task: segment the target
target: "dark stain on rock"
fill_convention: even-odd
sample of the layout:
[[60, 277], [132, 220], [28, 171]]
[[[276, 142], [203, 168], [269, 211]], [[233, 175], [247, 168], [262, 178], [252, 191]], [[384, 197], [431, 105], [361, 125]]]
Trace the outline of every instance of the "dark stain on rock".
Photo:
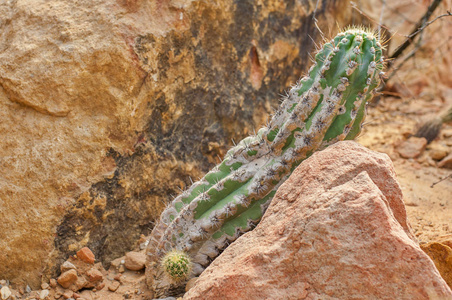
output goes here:
[[[190, 28], [183, 32], [172, 31], [162, 38], [148, 34], [135, 38], [135, 51], [144, 69], [150, 73], [158, 71], [159, 80], [147, 79], [145, 84], [151, 91], [147, 109], [147, 125], [142, 132], [137, 132], [137, 142], [132, 154], [122, 154], [112, 149], [107, 154], [115, 160], [117, 168], [113, 176], [92, 185], [88, 192], [82, 194], [68, 211], [58, 228], [55, 240], [58, 262], [62, 262], [77, 251], [76, 246], [88, 246], [107, 268], [110, 261], [133, 249], [141, 234], [148, 235], [163, 208], [171, 199], [170, 195], [177, 195], [180, 188], [190, 184], [189, 176], [201, 176], [211, 168], [232, 144], [231, 137], [237, 142], [260, 127], [271, 112], [266, 107], [277, 106], [280, 93], [287, 88], [287, 82], [295, 82], [308, 65], [308, 54], [314, 45], [308, 35], [316, 31], [311, 16], [300, 16], [295, 9], [284, 11], [272, 11], [263, 18], [262, 7], [258, 7], [254, 0], [235, 0], [230, 12], [222, 11], [222, 7], [197, 1], [195, 11], [186, 11], [191, 21]], [[256, 54], [269, 52], [271, 44], [283, 39], [299, 48], [300, 57], [293, 58], [290, 67], [285, 61], [270, 63]], [[256, 91], [249, 80], [249, 61], [247, 55], [253, 55], [252, 60], [264, 69], [262, 84]], [[190, 71], [180, 66], [188, 61], [192, 63], [186, 68], [193, 68], [196, 75], [186, 82], [179, 70]], [[298, 29], [287, 30], [295, 18], [305, 18]], [[180, 61], [172, 62], [169, 55], [170, 50], [176, 56], [181, 56]], [[50, 272], [54, 277], [58, 272], [58, 264]], [[158, 70], [152, 70], [151, 65], [156, 59]], [[288, 2], [288, 8], [296, 5], [294, 0]], [[257, 41], [251, 54], [252, 40]], [[323, 12], [318, 10], [317, 17]]]

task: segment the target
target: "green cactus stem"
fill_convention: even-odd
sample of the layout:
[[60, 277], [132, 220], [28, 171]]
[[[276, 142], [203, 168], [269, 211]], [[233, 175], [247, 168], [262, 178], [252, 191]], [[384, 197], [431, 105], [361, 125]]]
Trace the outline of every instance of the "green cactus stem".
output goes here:
[[365, 115], [366, 104], [373, 96], [375, 88], [379, 85], [383, 67], [382, 47], [373, 33], [361, 28], [351, 28], [339, 34], [319, 50], [315, 57], [315, 63], [310, 69], [308, 75], [302, 78], [290, 91], [266, 127], [261, 128], [255, 135], [245, 138], [228, 152], [223, 161], [174, 200], [163, 212], [159, 223], [153, 229], [147, 250], [147, 283], [157, 296], [175, 294], [185, 285], [183, 281], [174, 282], [165, 277], [160, 262], [167, 252], [176, 249], [185, 252], [192, 260], [192, 272], [188, 278], [199, 275], [219, 254], [225, 248], [242, 234], [254, 228], [260, 220], [278, 188], [298, 165], [313, 153], [341, 140], [355, 138], [360, 132]]

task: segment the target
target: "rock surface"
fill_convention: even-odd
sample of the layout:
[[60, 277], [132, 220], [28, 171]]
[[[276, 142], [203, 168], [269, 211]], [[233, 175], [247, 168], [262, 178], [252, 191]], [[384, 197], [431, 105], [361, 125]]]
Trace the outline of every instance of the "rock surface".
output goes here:
[[0, 258], [0, 274], [14, 283], [22, 282], [37, 288], [41, 282], [58, 273], [58, 266], [78, 249], [89, 245], [100, 261], [107, 262], [132, 249], [140, 234], [148, 234], [170, 194], [175, 194], [189, 182], [189, 176], [198, 177], [216, 162], [217, 155], [223, 155], [232, 137], [239, 140], [263, 123], [285, 88], [298, 79], [309, 62], [308, 53], [314, 49], [312, 39], [320, 40], [312, 18], [314, 8], [322, 28], [336, 28], [336, 23], [347, 24], [352, 15], [348, 0], [323, 1], [317, 6], [315, 0], [267, 1], [264, 6], [260, 0], [225, 1], [65, 0], [21, 0], [17, 1], [0, 1], [0, 133], [0, 248], [4, 254]]
[[451, 291], [428, 256], [420, 249], [408, 226], [400, 188], [396, 180], [392, 163], [387, 155], [373, 152], [353, 142], [338, 143], [314, 155], [300, 165], [278, 191], [264, 217], [255, 230], [244, 235], [225, 250], [201, 275], [192, 289], [184, 296], [184, 300], [195, 299], [393, 299], [395, 294], [398, 299], [446, 299], [452, 297]]
[[427, 253], [434, 263], [443, 278], [452, 290], [452, 248], [443, 243], [431, 242], [432, 243], [422, 244], [421, 246], [422, 250]]

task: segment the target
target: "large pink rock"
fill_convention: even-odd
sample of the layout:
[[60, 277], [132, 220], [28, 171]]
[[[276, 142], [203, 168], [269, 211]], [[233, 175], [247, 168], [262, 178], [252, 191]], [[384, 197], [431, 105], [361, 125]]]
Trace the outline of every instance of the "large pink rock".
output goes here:
[[255, 230], [244, 235], [225, 250], [201, 275], [192, 289], [184, 296], [184, 300], [193, 299], [408, 299], [452, 299], [452, 292], [440, 275], [431, 260], [419, 247], [408, 225], [400, 188], [396, 180], [392, 163], [387, 155], [373, 152], [353, 142], [348, 141], [338, 143], [321, 152], [316, 153], [297, 168], [285, 184], [281, 186], [261, 222]]

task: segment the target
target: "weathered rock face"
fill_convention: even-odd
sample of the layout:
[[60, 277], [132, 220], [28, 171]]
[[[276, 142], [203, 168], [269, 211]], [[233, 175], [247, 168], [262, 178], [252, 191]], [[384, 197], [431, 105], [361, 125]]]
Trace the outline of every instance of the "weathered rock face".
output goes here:
[[264, 217], [255, 230], [244, 235], [225, 250], [200, 276], [191, 290], [185, 295], [183, 299], [367, 299], [393, 299], [396, 294], [398, 299], [450, 299], [452, 292], [438, 272], [433, 263], [419, 247], [411, 233], [406, 217], [400, 188], [396, 180], [392, 163], [387, 155], [373, 152], [353, 142], [338, 143], [314, 155], [300, 165], [277, 192]]
[[[240, 139], [264, 122], [285, 87], [299, 78], [307, 63], [313, 44], [308, 34], [316, 40], [320, 37], [313, 24], [312, 15], [317, 1], [262, 1], [258, 0], [213, 2], [182, 0], [150, 1], [102, 0], [17, 0], [0, 3], [0, 146], [0, 250], [0, 276], [18, 283], [20, 279], [35, 287], [39, 285], [41, 276], [57, 272], [57, 265], [83, 246], [89, 246], [100, 260], [107, 262], [130, 249], [141, 233], [147, 234], [170, 194], [174, 194], [189, 181], [188, 175], [199, 176], [215, 162], [216, 156], [224, 154], [231, 137]], [[347, 1], [337, 0], [320, 3], [316, 15], [322, 27], [346, 24], [352, 13]]]

